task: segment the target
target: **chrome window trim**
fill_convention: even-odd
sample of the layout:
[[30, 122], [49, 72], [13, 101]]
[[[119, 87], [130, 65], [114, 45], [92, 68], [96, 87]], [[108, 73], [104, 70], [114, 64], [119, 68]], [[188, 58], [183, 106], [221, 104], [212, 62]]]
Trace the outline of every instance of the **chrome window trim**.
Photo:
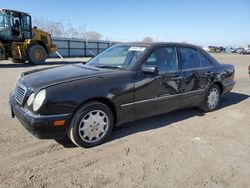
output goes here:
[[198, 90], [186, 92], [185, 93], [175, 94], [171, 95], [169, 94], [158, 97], [156, 97], [148, 99], [137, 101], [125, 104], [119, 105], [122, 107], [124, 107], [137, 104], [148, 102], [152, 101], [156, 101], [158, 100], [171, 98], [179, 96], [184, 95], [195, 93], [203, 92], [206, 90], [204, 89], [198, 89]]
[[184, 69], [180, 69], [176, 72], [181, 72], [190, 71], [194, 70], [192, 71], [206, 69], [215, 67], [211, 65], [212, 66], [204, 67], [192, 68]]

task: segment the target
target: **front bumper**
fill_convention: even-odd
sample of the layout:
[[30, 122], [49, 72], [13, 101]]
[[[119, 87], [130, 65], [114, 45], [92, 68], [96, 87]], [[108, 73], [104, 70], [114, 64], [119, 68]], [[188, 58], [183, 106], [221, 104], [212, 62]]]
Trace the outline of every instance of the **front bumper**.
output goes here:
[[[26, 109], [22, 106], [21, 106], [16, 102], [14, 98], [13, 93], [11, 93], [9, 100], [9, 102], [11, 110], [12, 118], [17, 117], [18, 119], [25, 128], [31, 133], [38, 138], [45, 139], [60, 139], [65, 137], [66, 135], [66, 128], [68, 125], [71, 114], [50, 115], [38, 115], [31, 112]], [[55, 120], [65, 120], [65, 124], [64, 125], [59, 127], [53, 126]]]

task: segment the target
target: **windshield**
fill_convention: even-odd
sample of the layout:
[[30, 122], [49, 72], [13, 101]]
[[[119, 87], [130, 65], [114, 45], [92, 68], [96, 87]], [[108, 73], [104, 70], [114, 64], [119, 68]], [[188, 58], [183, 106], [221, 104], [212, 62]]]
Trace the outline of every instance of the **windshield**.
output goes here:
[[107, 49], [103, 52], [92, 59], [87, 63], [87, 65], [92, 66], [104, 68], [119, 68], [126, 69], [128, 70], [132, 68], [145, 53], [147, 49], [147, 47], [143, 46], [129, 45], [121, 44], [123, 45], [119, 44], [118, 45], [114, 45], [114, 46]]

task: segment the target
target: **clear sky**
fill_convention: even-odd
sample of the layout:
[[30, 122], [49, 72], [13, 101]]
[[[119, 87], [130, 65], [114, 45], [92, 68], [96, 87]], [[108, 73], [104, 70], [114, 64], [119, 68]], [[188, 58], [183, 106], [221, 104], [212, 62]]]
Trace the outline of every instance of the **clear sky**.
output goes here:
[[61, 22], [65, 24], [70, 23], [76, 26], [87, 25], [87, 31], [96, 31], [102, 34], [104, 38], [108, 38], [117, 41], [139, 41], [148, 35], [157, 41], [175, 41], [193, 43], [199, 45], [233, 45], [237, 46], [250, 44], [250, 0], [122, 0], [58, 0], [0, 0], [0, 7], [14, 9], [30, 13], [34, 17], [48, 19]]

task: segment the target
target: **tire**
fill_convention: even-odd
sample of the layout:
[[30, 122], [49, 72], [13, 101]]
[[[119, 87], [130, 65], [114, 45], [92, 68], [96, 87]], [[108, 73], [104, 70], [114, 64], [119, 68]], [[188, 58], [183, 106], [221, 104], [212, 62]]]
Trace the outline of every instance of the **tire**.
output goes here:
[[28, 48], [27, 58], [29, 62], [30, 63], [36, 65], [44, 64], [47, 57], [46, 51], [45, 50], [41, 45], [37, 44], [33, 45]]
[[10, 58], [11, 62], [17, 64], [24, 64], [26, 61], [26, 59], [16, 59]]
[[93, 147], [103, 143], [110, 135], [112, 131], [114, 122], [112, 111], [104, 104], [96, 101], [92, 101], [87, 103], [80, 108], [74, 115], [70, 123], [69, 127], [67, 131], [67, 134], [69, 138], [75, 145], [86, 148]]
[[201, 108], [204, 112], [208, 112], [215, 111], [218, 107], [220, 100], [221, 94], [220, 87], [219, 89], [218, 85], [214, 84], [208, 89], [206, 96], [204, 100]]

